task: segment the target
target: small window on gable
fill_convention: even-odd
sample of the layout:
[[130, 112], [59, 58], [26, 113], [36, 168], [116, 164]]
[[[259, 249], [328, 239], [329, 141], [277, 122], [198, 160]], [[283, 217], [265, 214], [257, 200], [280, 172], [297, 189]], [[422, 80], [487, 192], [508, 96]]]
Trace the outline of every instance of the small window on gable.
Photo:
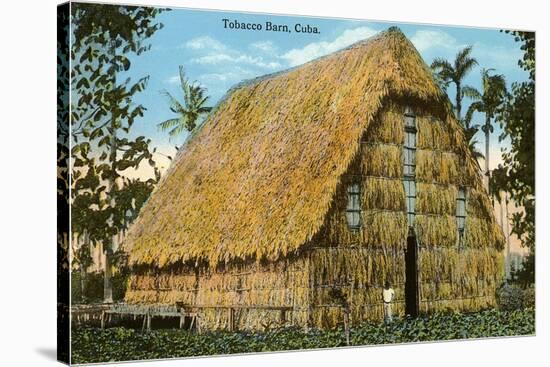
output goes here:
[[346, 215], [349, 228], [355, 230], [360, 228], [361, 222], [361, 216], [360, 193], [360, 187], [359, 183], [353, 183], [348, 186], [347, 191], [348, 200], [346, 210]]
[[456, 217], [457, 221], [458, 235], [459, 247], [462, 247], [466, 221], [466, 207], [467, 195], [466, 188], [460, 187], [458, 191], [456, 202]]

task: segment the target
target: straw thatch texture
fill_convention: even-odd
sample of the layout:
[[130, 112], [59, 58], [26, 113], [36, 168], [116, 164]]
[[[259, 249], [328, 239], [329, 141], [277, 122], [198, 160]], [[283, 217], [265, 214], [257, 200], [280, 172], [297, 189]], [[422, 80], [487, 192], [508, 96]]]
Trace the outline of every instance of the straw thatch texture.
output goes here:
[[352, 325], [365, 320], [380, 320], [383, 315], [383, 305], [381, 297], [384, 281], [389, 278], [393, 279], [393, 285], [396, 292], [395, 306], [394, 310], [395, 314], [403, 315], [404, 307], [403, 293], [405, 279], [404, 268], [404, 257], [402, 251], [385, 251], [381, 249], [376, 250], [358, 246], [314, 248], [311, 254], [311, 285], [312, 291], [311, 302], [312, 310], [311, 319], [314, 327], [331, 328], [343, 322], [343, 310], [340, 303], [331, 296], [331, 289], [340, 289], [349, 303]]
[[[294, 308], [287, 314], [285, 325], [306, 325], [308, 317], [309, 295], [309, 268], [307, 258], [302, 257], [292, 260], [281, 261], [263, 265], [258, 263], [234, 265], [218, 270], [203, 268], [196, 272], [192, 269], [180, 268], [170, 271], [152, 271], [130, 276], [126, 299], [128, 303], [173, 304], [180, 302], [190, 306], [203, 306], [199, 311], [200, 324], [202, 329], [224, 329], [229, 327], [229, 316], [227, 307], [238, 305], [243, 306], [281, 306]], [[280, 310], [248, 309], [236, 309], [235, 314], [235, 326], [242, 330], [267, 328], [280, 326]]]
[[421, 308], [424, 312], [443, 311], [465, 311], [472, 312], [489, 307], [494, 307], [496, 303], [495, 290], [502, 280], [503, 268], [503, 258], [501, 253], [494, 248], [474, 249], [441, 248], [433, 249], [425, 248], [420, 251], [420, 278], [422, 279], [420, 291]]
[[[494, 304], [494, 290], [501, 276], [503, 235], [497, 225], [474, 158], [470, 154], [462, 129], [453, 117], [445, 96], [432, 80], [431, 74], [410, 42], [399, 31], [393, 30], [287, 72], [260, 78], [234, 88], [180, 154], [130, 229], [124, 247], [135, 270], [125, 299], [129, 302], [218, 306], [201, 310], [201, 327], [208, 329], [227, 328], [229, 321], [225, 306], [292, 306], [287, 325], [332, 327], [342, 322], [343, 310], [330, 290], [340, 289], [349, 302], [352, 323], [383, 317], [381, 297], [383, 282], [390, 278], [397, 296], [393, 313], [403, 315], [405, 308], [405, 252], [408, 230], [403, 173], [404, 118], [405, 105], [411, 107], [417, 117], [416, 175], [417, 189], [415, 231], [420, 248], [418, 261], [421, 310], [475, 310]], [[251, 307], [238, 309], [234, 319], [239, 329], [261, 329], [278, 322], [279, 312]], [[361, 228], [349, 229], [346, 217], [348, 185], [358, 183], [360, 188]], [[464, 241], [459, 245], [456, 215], [456, 201], [459, 188], [467, 189], [467, 219]]]
[[[419, 104], [437, 106], [439, 115], [446, 113], [445, 96], [436, 85], [417, 51], [399, 30], [390, 30], [346, 49], [283, 73], [254, 80], [232, 90], [177, 159], [171, 171], [146, 204], [129, 232], [124, 246], [130, 254], [130, 264], [151, 264], [162, 266], [182, 261], [207, 261], [212, 265], [238, 259], [250, 258], [275, 260], [295, 251], [317, 233], [323, 223], [341, 175], [345, 172], [359, 148], [361, 136], [377, 114], [384, 100], [391, 96], [406, 98]], [[384, 126], [388, 142], [399, 138], [399, 129], [389, 129]]]
[[[452, 121], [447, 123], [421, 114], [417, 117], [418, 139], [417, 164], [417, 202], [416, 231], [420, 249], [419, 254], [420, 308], [422, 312], [445, 311], [475, 311], [496, 305], [495, 290], [502, 279], [503, 271], [503, 257], [501, 251], [504, 241], [502, 233], [495, 220], [490, 202], [480, 180], [479, 172], [468, 151], [464, 151], [463, 137]], [[456, 204], [457, 192], [460, 187], [466, 188], [467, 196], [467, 217], [463, 243], [459, 245], [456, 217]]]
[[[368, 319], [380, 319], [384, 315], [381, 300], [382, 284], [390, 278], [397, 295], [395, 310], [397, 314], [404, 314], [405, 263], [404, 255], [408, 226], [405, 214], [405, 194], [403, 184], [402, 153], [404, 136], [393, 131], [403, 131], [403, 107], [390, 102], [379, 113], [365, 134], [359, 151], [342, 178], [324, 226], [313, 241], [316, 245], [311, 256], [312, 296], [312, 324], [322, 327], [333, 327], [343, 321], [343, 311], [331, 297], [331, 289], [337, 288], [343, 291], [350, 304], [352, 323]], [[464, 163], [469, 159], [468, 152], [455, 145], [460, 135], [454, 132], [452, 124], [443, 122], [422, 108], [414, 108], [417, 115], [417, 189], [415, 230], [420, 247], [418, 260], [420, 272], [419, 279], [421, 310], [427, 312], [438, 310], [475, 311], [495, 304], [494, 292], [502, 273], [502, 257], [499, 252], [501, 240], [487, 196], [483, 190], [478, 174]], [[349, 230], [346, 220], [347, 186], [360, 181], [362, 225], [359, 230]], [[456, 203], [459, 187], [465, 187], [469, 193], [467, 207], [468, 217], [463, 248], [459, 249], [456, 213]]]

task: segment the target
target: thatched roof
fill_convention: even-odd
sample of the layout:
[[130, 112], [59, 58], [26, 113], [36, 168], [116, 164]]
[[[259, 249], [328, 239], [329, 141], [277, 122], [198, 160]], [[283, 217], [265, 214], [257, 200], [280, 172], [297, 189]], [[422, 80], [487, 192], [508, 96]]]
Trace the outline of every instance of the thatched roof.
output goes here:
[[237, 259], [275, 259], [295, 252], [318, 232], [323, 223], [340, 179], [358, 150], [361, 136], [388, 97], [405, 98], [409, 101], [439, 107], [442, 120], [450, 120], [447, 99], [436, 85], [426, 65], [410, 41], [395, 27], [370, 39], [359, 42], [345, 49], [290, 70], [250, 81], [234, 88], [212, 114], [199, 133], [190, 141], [174, 163], [172, 168], [146, 204], [129, 232], [124, 245], [131, 264], [150, 264], [162, 266], [183, 261], [205, 261], [213, 265]]

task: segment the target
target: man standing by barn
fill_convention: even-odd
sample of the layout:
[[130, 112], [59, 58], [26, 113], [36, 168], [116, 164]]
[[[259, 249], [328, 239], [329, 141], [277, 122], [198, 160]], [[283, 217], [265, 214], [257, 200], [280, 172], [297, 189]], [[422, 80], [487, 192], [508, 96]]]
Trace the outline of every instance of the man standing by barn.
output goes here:
[[392, 322], [392, 314], [391, 305], [395, 295], [395, 291], [391, 288], [391, 284], [389, 280], [386, 280], [382, 296], [384, 304], [384, 320], [386, 324], [388, 324]]

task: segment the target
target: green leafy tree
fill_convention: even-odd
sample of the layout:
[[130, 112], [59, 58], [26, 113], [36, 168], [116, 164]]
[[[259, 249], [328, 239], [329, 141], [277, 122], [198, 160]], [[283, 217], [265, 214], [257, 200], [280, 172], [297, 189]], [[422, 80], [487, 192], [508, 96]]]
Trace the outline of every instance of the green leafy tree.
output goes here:
[[[135, 120], [143, 115], [146, 107], [132, 103], [134, 95], [144, 90], [148, 80], [148, 75], [134, 81], [129, 78], [120, 81], [117, 75], [131, 68], [130, 55], [140, 55], [151, 47], [145, 42], [163, 26], [154, 19], [163, 9], [128, 6], [112, 6], [80, 3], [72, 5], [73, 37], [71, 57], [74, 65], [72, 72], [71, 135], [72, 145], [71, 149], [74, 187], [72, 200], [82, 211], [83, 217], [89, 216], [90, 221], [84, 222], [82, 228], [90, 242], [102, 243], [106, 258], [104, 281], [104, 302], [112, 302], [111, 263], [115, 235], [124, 227], [125, 215], [119, 207], [120, 193], [125, 187], [117, 183], [128, 169], [137, 169], [142, 164], [149, 164], [155, 172], [155, 181], [161, 177], [153, 159], [154, 149], [150, 149], [150, 140], [142, 136], [132, 138], [130, 132]], [[79, 180], [89, 175], [94, 184], [78, 188]], [[84, 204], [91, 204], [86, 209]]]
[[77, 268], [80, 272], [80, 293], [82, 296], [82, 301], [86, 302], [86, 293], [87, 269], [92, 263], [91, 250], [97, 239], [98, 232], [94, 230], [97, 222], [101, 223], [107, 220], [107, 211], [101, 209], [106, 205], [102, 201], [102, 193], [105, 189], [105, 186], [100, 185], [100, 178], [96, 171], [93, 159], [90, 159], [85, 174], [83, 170], [74, 171], [73, 180], [73, 189], [72, 212], [71, 218], [72, 230], [75, 235], [73, 239], [72, 247], [73, 259], [72, 266]]
[[[69, 37], [70, 31], [69, 22], [70, 16], [68, 6], [59, 6], [57, 13], [57, 129], [57, 251], [57, 274], [58, 290], [67, 289], [69, 282], [69, 225], [69, 196], [70, 188], [69, 169], [70, 145], [69, 109], [69, 93], [70, 79], [69, 56]], [[68, 293], [60, 291], [58, 295], [58, 307], [68, 306], [69, 300]], [[66, 349], [59, 352], [67, 353]], [[65, 345], [61, 341], [58, 345]]]
[[490, 145], [490, 134], [494, 131], [493, 120], [495, 119], [497, 111], [502, 104], [506, 91], [506, 84], [504, 76], [500, 74], [493, 74], [493, 69], [483, 69], [481, 72], [482, 88], [481, 92], [473, 88], [468, 88], [468, 95], [473, 101], [469, 107], [465, 119], [465, 125], [470, 125], [475, 111], [484, 114], [485, 120], [480, 129], [485, 133], [485, 168], [484, 173], [486, 178], [487, 186], [489, 181], [489, 165], [490, 157], [489, 153]]
[[470, 86], [463, 84], [466, 77], [478, 63], [476, 59], [471, 56], [472, 46], [467, 46], [456, 54], [454, 61], [450, 62], [442, 58], [437, 58], [432, 62], [431, 67], [435, 80], [442, 90], [446, 91], [451, 83], [455, 85], [456, 89], [455, 103], [454, 107], [457, 118], [462, 125], [471, 151], [475, 158], [483, 158], [483, 154], [477, 149], [478, 142], [475, 137], [479, 129], [479, 125], [473, 125], [467, 120], [464, 121], [461, 114], [463, 98], [470, 96], [475, 89]]
[[201, 117], [209, 113], [213, 108], [205, 106], [209, 98], [206, 94], [206, 89], [196, 82], [189, 82], [185, 75], [183, 66], [179, 66], [180, 85], [183, 95], [183, 101], [180, 103], [172, 94], [165, 90], [161, 92], [168, 98], [170, 105], [170, 110], [179, 116], [162, 122], [157, 125], [162, 131], [169, 131], [169, 136], [174, 137], [178, 136], [184, 131], [192, 132], [197, 126]]
[[468, 46], [457, 53], [453, 62], [452, 63], [442, 58], [437, 58], [432, 62], [431, 67], [434, 72], [436, 80], [445, 91], [450, 83], [454, 84], [456, 88], [455, 106], [456, 116], [459, 121], [462, 121], [461, 112], [463, 98], [468, 95], [469, 91], [473, 88], [463, 85], [463, 81], [467, 75], [478, 63], [476, 59], [471, 56], [472, 46]]
[[527, 81], [512, 84], [511, 92], [506, 95], [505, 101], [498, 113], [498, 119], [503, 130], [498, 140], [510, 139], [510, 148], [503, 149], [503, 163], [496, 169], [504, 173], [498, 177], [505, 177], [494, 182], [498, 188], [509, 193], [512, 201], [524, 209], [512, 215], [512, 233], [517, 235], [523, 245], [529, 249], [529, 254], [518, 276], [523, 283], [533, 283], [535, 271], [535, 33], [531, 32], [511, 31], [504, 31], [514, 37], [515, 41], [521, 44], [521, 49], [524, 53], [522, 59], [518, 60], [518, 65], [530, 75]]

